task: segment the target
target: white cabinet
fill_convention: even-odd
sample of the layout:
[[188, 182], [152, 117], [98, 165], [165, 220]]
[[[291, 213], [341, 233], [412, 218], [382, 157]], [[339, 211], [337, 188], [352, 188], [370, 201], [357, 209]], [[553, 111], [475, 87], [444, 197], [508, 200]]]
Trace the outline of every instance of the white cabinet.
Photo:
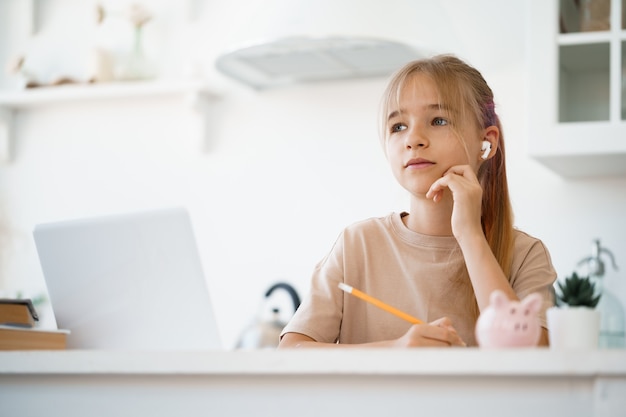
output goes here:
[[608, 175], [626, 175], [626, 0], [530, 0], [530, 43], [529, 152], [531, 156], [563, 177], [588, 177]]

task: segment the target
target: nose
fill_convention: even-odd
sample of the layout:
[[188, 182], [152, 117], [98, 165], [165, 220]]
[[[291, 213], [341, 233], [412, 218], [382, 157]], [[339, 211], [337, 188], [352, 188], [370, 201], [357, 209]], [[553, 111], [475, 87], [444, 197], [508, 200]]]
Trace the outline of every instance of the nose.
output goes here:
[[428, 147], [429, 142], [427, 138], [420, 129], [416, 128], [411, 128], [405, 136], [405, 145], [406, 149], [415, 149], [424, 147]]

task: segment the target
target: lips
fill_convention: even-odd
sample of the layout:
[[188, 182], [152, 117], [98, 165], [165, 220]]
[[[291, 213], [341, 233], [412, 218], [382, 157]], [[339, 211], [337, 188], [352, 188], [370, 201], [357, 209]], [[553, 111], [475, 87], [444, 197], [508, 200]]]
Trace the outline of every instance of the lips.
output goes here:
[[431, 166], [435, 164], [435, 163], [429, 160], [421, 158], [415, 158], [417, 159], [412, 159], [408, 161], [405, 165], [405, 168], [416, 169], [426, 168]]

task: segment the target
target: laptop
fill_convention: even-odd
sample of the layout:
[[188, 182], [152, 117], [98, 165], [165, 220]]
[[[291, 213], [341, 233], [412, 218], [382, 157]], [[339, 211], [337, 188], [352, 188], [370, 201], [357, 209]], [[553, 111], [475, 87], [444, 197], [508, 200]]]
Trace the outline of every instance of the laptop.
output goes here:
[[54, 315], [59, 328], [71, 330], [67, 340], [67, 347], [73, 349], [138, 350], [186, 350], [221, 349], [221, 343], [208, 289], [203, 272], [189, 214], [185, 208], [168, 208], [41, 224], [36, 225], [33, 232], [36, 247]]

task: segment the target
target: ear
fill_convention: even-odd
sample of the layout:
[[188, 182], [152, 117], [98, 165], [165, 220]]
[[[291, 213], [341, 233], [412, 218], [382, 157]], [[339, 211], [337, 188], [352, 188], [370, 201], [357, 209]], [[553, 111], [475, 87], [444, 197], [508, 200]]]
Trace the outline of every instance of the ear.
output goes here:
[[484, 161], [490, 159], [495, 155], [499, 144], [500, 136], [499, 128], [495, 126], [489, 126], [483, 130], [481, 142], [484, 141], [488, 141], [491, 145], [491, 150], [486, 159], [481, 158], [481, 154], [479, 154], [479, 160]]
[[490, 303], [493, 307], [498, 308], [504, 307], [510, 303], [510, 301], [504, 292], [500, 290], [495, 290], [491, 293], [490, 298]]
[[521, 304], [523, 308], [528, 308], [528, 310], [536, 314], [540, 309], [542, 305], [543, 301], [542, 296], [538, 293], [531, 293], [522, 300]]

